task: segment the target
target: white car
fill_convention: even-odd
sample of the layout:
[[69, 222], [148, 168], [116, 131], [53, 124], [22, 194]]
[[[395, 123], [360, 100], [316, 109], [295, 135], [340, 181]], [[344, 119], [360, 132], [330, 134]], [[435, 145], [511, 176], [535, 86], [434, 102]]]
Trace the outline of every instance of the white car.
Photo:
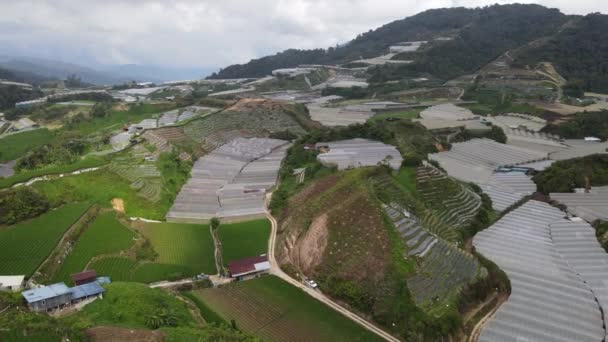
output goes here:
[[313, 280], [312, 280], [308, 279], [310, 280], [305, 280], [304, 283], [309, 287], [313, 289], [317, 289], [318, 288], [318, 284]]

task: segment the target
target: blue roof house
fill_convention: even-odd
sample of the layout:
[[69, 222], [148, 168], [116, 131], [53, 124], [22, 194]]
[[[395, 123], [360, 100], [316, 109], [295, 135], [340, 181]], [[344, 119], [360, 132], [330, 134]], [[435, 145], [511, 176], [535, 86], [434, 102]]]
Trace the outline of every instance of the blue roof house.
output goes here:
[[33, 289], [22, 292], [22, 295], [28, 303], [28, 306], [35, 311], [46, 311], [70, 304], [72, 297], [72, 293], [68, 287], [63, 283], [58, 283], [47, 286]]

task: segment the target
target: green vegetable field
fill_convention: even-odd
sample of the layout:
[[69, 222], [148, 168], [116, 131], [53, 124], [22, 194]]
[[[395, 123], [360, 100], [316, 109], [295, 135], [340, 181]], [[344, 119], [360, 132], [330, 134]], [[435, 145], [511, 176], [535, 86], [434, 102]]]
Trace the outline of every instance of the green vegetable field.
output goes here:
[[231, 224], [221, 224], [219, 230], [219, 236], [222, 242], [222, 250], [224, 263], [243, 258], [267, 253], [268, 241], [271, 228], [270, 222], [266, 219], [257, 220]]
[[149, 239], [154, 250], [158, 255], [157, 259], [152, 262], [139, 262], [123, 257], [109, 257], [98, 260], [92, 263], [89, 268], [94, 269], [100, 275], [110, 276], [114, 281], [130, 281], [148, 283], [164, 280], [172, 280], [181, 279], [201, 273], [211, 274], [216, 273], [213, 241], [206, 225], [181, 224], [169, 223], [147, 223], [141, 230], [142, 234]]
[[182, 224], [168, 223], [149, 223], [143, 228], [142, 232], [150, 241], [158, 255], [158, 262], [165, 264], [180, 265], [188, 267], [198, 272], [211, 273], [215, 273], [214, 247], [212, 238], [207, 225]]
[[24, 274], [29, 277], [54, 249], [61, 238], [68, 228], [80, 218], [89, 207], [89, 203], [73, 203], [48, 212], [36, 218], [16, 224], [0, 230], [0, 274], [8, 275], [15, 274]]
[[94, 257], [100, 255], [120, 252], [127, 249], [133, 245], [135, 234], [116, 220], [113, 212], [108, 212], [98, 216], [92, 224], [82, 235], [76, 242], [74, 248], [68, 255], [59, 271], [54, 278], [55, 282], [63, 281], [67, 283], [71, 283], [70, 275], [84, 270], [88, 262]]
[[200, 310], [205, 319], [213, 320], [215, 314], [219, 314], [226, 321], [234, 320], [241, 331], [255, 334], [263, 340], [270, 341], [282, 340], [303, 341], [378, 341], [380, 338], [323, 304], [309, 296], [301, 290], [274, 276], [267, 276], [256, 279], [233, 283], [222, 287], [199, 290], [192, 293], [212, 312], [205, 310]]

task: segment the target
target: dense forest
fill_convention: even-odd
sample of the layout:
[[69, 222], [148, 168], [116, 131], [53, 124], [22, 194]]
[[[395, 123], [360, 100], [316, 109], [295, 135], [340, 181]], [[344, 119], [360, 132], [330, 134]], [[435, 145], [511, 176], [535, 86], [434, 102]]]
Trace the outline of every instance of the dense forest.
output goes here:
[[14, 108], [15, 103], [34, 99], [39, 98], [43, 96], [42, 92], [36, 89], [32, 90], [24, 89], [20, 87], [13, 85], [0, 85], [0, 110], [4, 110]]
[[436, 9], [425, 11], [414, 16], [392, 22], [379, 28], [360, 35], [348, 43], [341, 46], [325, 49], [303, 50], [290, 49], [275, 55], [253, 60], [245, 64], [228, 66], [208, 78], [233, 78], [262, 77], [270, 74], [272, 70], [297, 66], [301, 64], [340, 64], [361, 58], [374, 57], [383, 53], [391, 45], [399, 42], [408, 41], [427, 40], [438, 34], [451, 32], [467, 25], [478, 13], [479, 9], [453, 8], [447, 9]]
[[551, 61], [556, 65], [558, 72], [574, 85], [580, 84], [584, 90], [602, 92], [608, 92], [608, 16], [596, 13], [578, 19], [542, 44], [529, 49], [522, 50], [516, 58], [516, 65], [525, 66], [532, 66], [541, 61]]
[[305, 50], [287, 50], [278, 54], [253, 60], [243, 65], [232, 65], [214, 74], [209, 78], [226, 78], [259, 77], [270, 74], [274, 69], [296, 66], [300, 64], [340, 64], [359, 59], [373, 57], [385, 53], [390, 45], [405, 41], [429, 40], [435, 37], [458, 34], [455, 40], [433, 43], [419, 53], [411, 54], [416, 63], [405, 65], [388, 65], [375, 68], [372, 73], [372, 80], [379, 81], [402, 78], [403, 76], [432, 75], [445, 79], [472, 72], [509, 50], [545, 36], [551, 36], [569, 19], [556, 9], [549, 9], [539, 5], [514, 5], [497, 5], [476, 9], [456, 8], [429, 10], [407, 18], [390, 23], [379, 28], [360, 35], [345, 45], [327, 49]]
[[547, 126], [542, 130], [545, 132], [555, 134], [567, 139], [580, 139], [591, 136], [606, 140], [608, 139], [608, 111], [599, 111], [597, 112], [584, 112], [576, 114], [573, 119], [561, 123], [557, 125], [551, 124]]
[[585, 188], [588, 179], [590, 186], [601, 186], [608, 185], [608, 155], [602, 154], [598, 154], [582, 158], [578, 158], [562, 161], [558, 161], [542, 172], [534, 176], [533, 180], [537, 184], [539, 191], [548, 194], [552, 192], [570, 192], [577, 188]]
[[372, 73], [371, 81], [379, 82], [423, 75], [430, 75], [446, 80], [462, 75], [472, 73], [498, 57], [508, 50], [513, 49], [529, 42], [557, 31], [568, 18], [556, 9], [550, 9], [536, 5], [526, 5], [517, 4], [502, 6], [496, 5], [481, 9], [476, 17], [462, 30], [456, 39], [437, 45], [421, 53], [414, 56], [414, 63], [402, 65], [388, 65], [375, 68]]

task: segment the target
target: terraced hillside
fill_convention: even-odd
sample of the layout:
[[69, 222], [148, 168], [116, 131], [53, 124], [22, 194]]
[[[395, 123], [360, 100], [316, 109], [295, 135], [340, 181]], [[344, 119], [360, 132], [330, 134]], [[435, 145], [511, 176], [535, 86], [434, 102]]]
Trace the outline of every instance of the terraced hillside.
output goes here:
[[[456, 240], [455, 227], [435, 218], [437, 214], [421, 205], [413, 195], [404, 192], [390, 175], [380, 175], [373, 178], [373, 186], [375, 191], [384, 202], [383, 209], [395, 228], [397, 233], [403, 242], [403, 254], [405, 258], [414, 258], [414, 271], [407, 275], [407, 283], [413, 299], [418, 306], [429, 312], [441, 312], [444, 305], [449, 305], [466, 285], [485, 277], [486, 273], [473, 256], [460, 249], [451, 241]], [[446, 191], [444, 195], [447, 202], [454, 198], [454, 192]], [[414, 211], [424, 215], [422, 219], [417, 218]]]
[[[454, 229], [439, 221], [431, 228], [426, 221], [418, 218], [416, 212], [427, 213], [428, 209], [421, 205], [415, 194], [403, 190], [393, 176], [380, 169], [364, 168], [332, 174], [313, 182], [291, 197], [280, 214], [276, 254], [281, 267], [288, 272], [312, 278], [318, 282], [322, 291], [373, 317], [379, 323], [400, 334], [407, 340], [436, 340], [451, 333], [457, 326], [439, 328], [434, 324], [439, 324], [457, 311], [456, 303], [463, 288], [485, 276], [484, 270], [474, 258], [449, 241], [457, 240], [459, 235]], [[411, 328], [417, 324], [437, 328], [432, 331], [422, 328]]]
[[439, 221], [456, 229], [463, 228], [470, 224], [475, 217], [481, 205], [481, 201], [480, 196], [432, 166], [426, 166], [417, 168], [416, 186], [420, 197], [426, 206], [430, 207], [434, 215]]

